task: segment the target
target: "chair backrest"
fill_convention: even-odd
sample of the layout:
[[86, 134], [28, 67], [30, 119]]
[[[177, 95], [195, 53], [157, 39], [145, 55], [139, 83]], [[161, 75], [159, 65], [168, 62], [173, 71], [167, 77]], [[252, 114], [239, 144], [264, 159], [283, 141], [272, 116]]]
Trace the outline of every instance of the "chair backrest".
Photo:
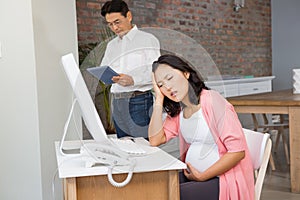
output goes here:
[[269, 133], [262, 133], [254, 131], [247, 129], [243, 129], [244, 131], [248, 147], [252, 161], [255, 172], [256, 177], [255, 182], [255, 199], [258, 200], [260, 199], [261, 192], [263, 183], [267, 168], [271, 151], [272, 144]]
[[[276, 116], [276, 118], [278, 117], [279, 119], [276, 119], [280, 122], [273, 123], [273, 118], [270, 123], [268, 118], [266, 114], [264, 112], [262, 115], [263, 120], [263, 124], [261, 124], [259, 123], [255, 113], [253, 113], [251, 114], [254, 126], [254, 131], [258, 131], [259, 130], [264, 133], [267, 132], [269, 132], [271, 130], [282, 130], [288, 128], [289, 128], [289, 122], [284, 119], [284, 115], [283, 114], [277, 115], [272, 115], [272, 118]], [[260, 130], [261, 129], [263, 130]]]

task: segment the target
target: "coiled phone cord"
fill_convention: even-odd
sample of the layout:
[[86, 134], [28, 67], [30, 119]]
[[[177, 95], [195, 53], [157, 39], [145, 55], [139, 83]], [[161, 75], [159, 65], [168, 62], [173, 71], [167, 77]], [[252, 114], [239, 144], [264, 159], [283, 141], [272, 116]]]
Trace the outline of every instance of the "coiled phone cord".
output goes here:
[[133, 173], [133, 169], [136, 163], [135, 159], [134, 161], [133, 159], [127, 176], [125, 180], [121, 182], [116, 182], [113, 178], [112, 171], [114, 167], [115, 166], [109, 166], [108, 168], [108, 172], [107, 177], [108, 175], [108, 180], [113, 186], [118, 187], [123, 187], [129, 183], [131, 181]]

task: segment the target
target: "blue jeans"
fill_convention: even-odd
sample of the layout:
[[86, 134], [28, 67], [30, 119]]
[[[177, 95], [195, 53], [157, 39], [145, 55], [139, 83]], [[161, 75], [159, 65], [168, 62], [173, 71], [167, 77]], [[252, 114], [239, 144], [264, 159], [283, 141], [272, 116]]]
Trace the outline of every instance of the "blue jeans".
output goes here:
[[153, 100], [153, 96], [151, 92], [149, 92], [142, 94], [129, 98], [125, 98], [113, 99], [112, 115], [115, 128], [116, 128], [117, 136], [118, 138], [127, 136], [138, 137], [143, 137], [148, 139], [148, 127], [150, 120], [152, 112]]

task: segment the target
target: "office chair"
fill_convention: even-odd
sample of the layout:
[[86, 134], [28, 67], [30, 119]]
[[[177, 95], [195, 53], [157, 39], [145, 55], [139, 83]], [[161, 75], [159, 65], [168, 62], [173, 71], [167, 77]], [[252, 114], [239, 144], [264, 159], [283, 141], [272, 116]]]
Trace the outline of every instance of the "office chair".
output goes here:
[[266, 173], [267, 167], [269, 160], [271, 154], [272, 142], [268, 133], [262, 133], [254, 131], [247, 129], [243, 129], [245, 134], [246, 140], [250, 154], [253, 165], [254, 170], [255, 182], [255, 200], [259, 200], [261, 195], [262, 187], [264, 182], [264, 178]]

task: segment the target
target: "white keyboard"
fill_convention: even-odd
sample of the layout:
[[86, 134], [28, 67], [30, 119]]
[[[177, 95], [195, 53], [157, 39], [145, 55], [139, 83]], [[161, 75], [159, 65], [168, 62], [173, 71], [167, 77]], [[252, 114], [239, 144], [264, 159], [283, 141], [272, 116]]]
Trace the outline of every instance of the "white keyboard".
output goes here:
[[117, 147], [121, 150], [129, 154], [138, 155], [142, 155], [146, 153], [146, 151], [139, 146], [139, 145], [134, 142], [134, 139], [126, 138], [127, 139], [110, 138], [109, 138], [116, 146]]

